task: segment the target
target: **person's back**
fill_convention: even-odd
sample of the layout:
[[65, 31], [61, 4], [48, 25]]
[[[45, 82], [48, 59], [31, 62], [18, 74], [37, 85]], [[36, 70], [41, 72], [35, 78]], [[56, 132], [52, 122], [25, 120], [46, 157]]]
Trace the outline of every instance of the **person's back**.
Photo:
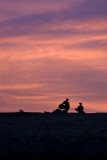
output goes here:
[[84, 109], [83, 110], [83, 106], [78, 106], [78, 112], [82, 113]]

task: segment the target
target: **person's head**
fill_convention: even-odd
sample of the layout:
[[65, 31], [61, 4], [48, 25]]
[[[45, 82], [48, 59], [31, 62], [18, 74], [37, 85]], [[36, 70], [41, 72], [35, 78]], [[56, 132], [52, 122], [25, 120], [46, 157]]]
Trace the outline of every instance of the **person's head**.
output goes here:
[[68, 97], [67, 99], [66, 97], [66, 101], [69, 101]]
[[80, 105], [82, 105], [82, 102], [79, 102]]

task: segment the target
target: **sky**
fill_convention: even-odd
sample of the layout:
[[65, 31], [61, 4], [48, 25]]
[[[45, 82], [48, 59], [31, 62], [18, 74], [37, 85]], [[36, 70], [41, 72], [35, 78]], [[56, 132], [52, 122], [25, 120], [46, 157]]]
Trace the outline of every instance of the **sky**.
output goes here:
[[70, 104], [70, 108], [69, 112], [75, 112], [75, 108], [78, 106], [79, 102], [82, 102], [86, 112], [107, 112], [107, 0], [30, 0], [0, 0], [0, 112], [15, 112], [21, 109], [25, 111], [36, 112], [52, 111], [57, 108], [59, 104], [63, 102], [67, 98], [69, 98]]

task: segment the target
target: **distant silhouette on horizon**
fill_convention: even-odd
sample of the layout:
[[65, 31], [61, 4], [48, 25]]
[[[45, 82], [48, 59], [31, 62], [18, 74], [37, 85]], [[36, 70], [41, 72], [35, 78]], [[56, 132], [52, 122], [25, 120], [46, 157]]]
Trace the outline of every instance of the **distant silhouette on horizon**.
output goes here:
[[52, 112], [53, 113], [61, 113], [59, 112], [67, 113], [70, 108], [69, 99], [67, 97], [65, 101], [64, 101], [60, 104], [59, 105], [57, 109]]
[[21, 109], [20, 108], [19, 113], [23, 113], [25, 112]]
[[79, 106], [76, 108], [74, 109], [79, 113], [85, 113], [84, 110], [84, 106], [83, 108], [82, 102], [79, 102]]

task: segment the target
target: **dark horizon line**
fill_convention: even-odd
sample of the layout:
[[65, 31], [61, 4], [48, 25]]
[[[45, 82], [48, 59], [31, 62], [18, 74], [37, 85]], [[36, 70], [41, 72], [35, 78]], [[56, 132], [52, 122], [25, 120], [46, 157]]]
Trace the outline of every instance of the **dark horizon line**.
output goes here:
[[[45, 114], [49, 113], [49, 114], [53, 112], [46, 112], [48, 113], [37, 111], [39, 112], [34, 111], [36, 112], [32, 111], [22, 111], [24, 112], [16, 111], [5, 111], [7, 112], [3, 111], [5, 112], [0, 112], [0, 114], [7, 114], [18, 113], [25, 114], [23, 113], [27, 114], [25, 113], [34, 114]], [[107, 114], [107, 112], [85, 112], [85, 114]], [[68, 114], [79, 114], [76, 112], [67, 112], [69, 113], [65, 113]]]

